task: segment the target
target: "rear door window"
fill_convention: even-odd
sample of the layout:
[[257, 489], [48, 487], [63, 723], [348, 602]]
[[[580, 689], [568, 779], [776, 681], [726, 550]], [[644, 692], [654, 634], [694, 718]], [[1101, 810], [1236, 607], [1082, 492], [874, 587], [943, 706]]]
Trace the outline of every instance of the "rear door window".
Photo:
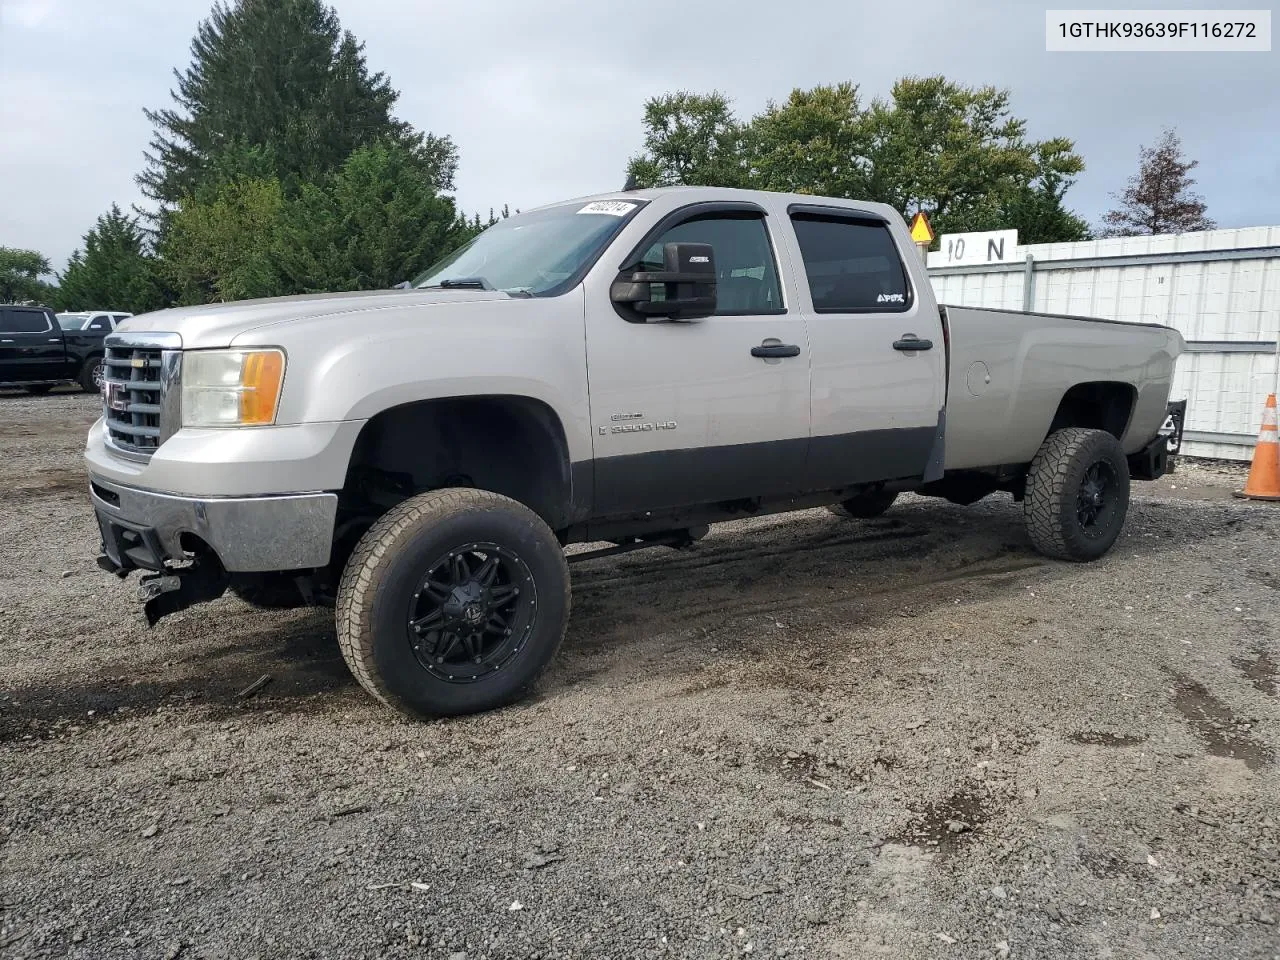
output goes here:
[[14, 308], [6, 308], [0, 311], [0, 332], [11, 333], [40, 333], [49, 331], [51, 327], [48, 319], [44, 311]]
[[905, 270], [887, 225], [881, 221], [824, 217], [797, 213], [792, 220], [801, 251], [815, 312], [821, 313], [902, 312], [910, 308], [911, 294]]

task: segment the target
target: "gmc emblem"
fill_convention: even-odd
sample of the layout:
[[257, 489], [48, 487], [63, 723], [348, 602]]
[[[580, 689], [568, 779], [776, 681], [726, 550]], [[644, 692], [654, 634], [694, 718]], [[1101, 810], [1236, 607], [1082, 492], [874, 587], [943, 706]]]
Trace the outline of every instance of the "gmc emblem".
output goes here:
[[110, 410], [120, 412], [126, 411], [128, 404], [128, 398], [125, 390], [120, 384], [108, 383], [105, 386], [107, 405]]

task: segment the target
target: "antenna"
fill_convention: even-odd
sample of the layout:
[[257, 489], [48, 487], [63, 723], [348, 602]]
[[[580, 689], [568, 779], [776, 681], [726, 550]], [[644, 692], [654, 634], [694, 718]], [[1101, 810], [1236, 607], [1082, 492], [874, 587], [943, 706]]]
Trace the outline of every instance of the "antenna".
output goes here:
[[634, 172], [630, 172], [622, 189], [623, 192], [630, 192], [638, 189], [638, 186]]

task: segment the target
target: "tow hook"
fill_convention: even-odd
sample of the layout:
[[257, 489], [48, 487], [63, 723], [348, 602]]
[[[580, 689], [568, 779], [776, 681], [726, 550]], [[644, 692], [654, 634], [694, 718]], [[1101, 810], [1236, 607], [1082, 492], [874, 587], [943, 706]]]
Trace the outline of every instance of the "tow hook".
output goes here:
[[215, 558], [183, 568], [181, 574], [155, 574], [145, 577], [140, 581], [136, 598], [144, 604], [144, 612], [149, 625], [153, 626], [163, 617], [196, 604], [219, 598], [224, 593], [227, 585], [227, 575]]
[[136, 592], [136, 599], [140, 602], [146, 603], [165, 593], [179, 590], [182, 582], [178, 576], [170, 575], [156, 575], [143, 578], [139, 583]]

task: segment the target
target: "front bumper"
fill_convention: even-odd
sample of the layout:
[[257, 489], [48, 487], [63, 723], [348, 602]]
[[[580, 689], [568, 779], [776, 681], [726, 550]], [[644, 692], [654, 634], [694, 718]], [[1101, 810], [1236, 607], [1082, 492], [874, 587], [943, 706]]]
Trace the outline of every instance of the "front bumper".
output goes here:
[[91, 473], [91, 496], [102, 536], [104, 554], [109, 565], [121, 573], [134, 569], [162, 571], [189, 558], [191, 543], [184, 544], [184, 535], [193, 536], [215, 553], [224, 570], [231, 573], [281, 571], [323, 567], [329, 562], [338, 498], [333, 492], [229, 498], [193, 498], [163, 494], [123, 485]]

